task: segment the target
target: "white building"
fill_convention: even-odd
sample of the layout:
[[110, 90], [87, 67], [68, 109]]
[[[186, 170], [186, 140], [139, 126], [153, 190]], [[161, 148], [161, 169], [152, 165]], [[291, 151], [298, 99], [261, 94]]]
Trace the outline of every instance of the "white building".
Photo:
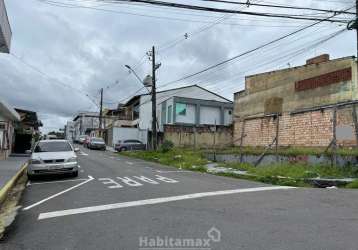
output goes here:
[[5, 102], [4, 101], [0, 101], [0, 159], [4, 159], [8, 157], [12, 150], [12, 146], [14, 141], [14, 123], [20, 121], [20, 117], [18, 113], [9, 105]]
[[71, 141], [75, 139], [75, 131], [74, 122], [72, 121], [68, 121], [66, 125], [65, 126], [64, 132], [65, 136], [66, 141], [67, 140], [70, 140]]
[[8, 18], [5, 6], [4, 0], [0, 0], [0, 52], [5, 53], [9, 53], [10, 49], [11, 41], [12, 34]]
[[[229, 100], [208, 90], [197, 85], [193, 85], [184, 87], [157, 92], [157, 123], [159, 132], [163, 132], [163, 124], [190, 125], [230, 125], [232, 122], [233, 103]], [[132, 98], [123, 106], [126, 110], [125, 117], [131, 117], [131, 119], [118, 119], [111, 127], [107, 128], [108, 134], [111, 138], [108, 140], [113, 144], [119, 139], [139, 139], [145, 137], [144, 143], [147, 143], [148, 136], [143, 136], [143, 134], [148, 135], [148, 132], [152, 130], [152, 103], [150, 94], [143, 94]], [[138, 134], [135, 138], [124, 138], [128, 132], [124, 132], [124, 128], [130, 127]], [[133, 137], [133, 133], [130, 135]]]
[[80, 113], [76, 114], [73, 120], [73, 129], [74, 131], [73, 135], [76, 140], [80, 135], [90, 135], [91, 132], [99, 128], [99, 114], [96, 112], [78, 112]]

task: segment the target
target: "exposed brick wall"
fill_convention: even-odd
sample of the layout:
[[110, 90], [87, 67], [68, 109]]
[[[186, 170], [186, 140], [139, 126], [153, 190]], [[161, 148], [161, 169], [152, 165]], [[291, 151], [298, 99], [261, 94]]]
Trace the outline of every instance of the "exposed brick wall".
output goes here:
[[[288, 113], [283, 113], [279, 120], [279, 146], [304, 146], [308, 147], [313, 146], [320, 147], [324, 147], [328, 146], [333, 136], [333, 109], [324, 109], [326, 110], [308, 112], [292, 115]], [[245, 126], [244, 130], [246, 135], [243, 142], [243, 146], [266, 146], [273, 142], [276, 134], [276, 121], [274, 117], [261, 117], [244, 121]], [[346, 107], [337, 111], [337, 126], [343, 125], [354, 126], [352, 116], [352, 107]], [[243, 120], [237, 120], [234, 124], [234, 139], [235, 145], [240, 145], [241, 130], [243, 125]], [[342, 146], [352, 146], [357, 143], [353, 135], [351, 140], [338, 140], [337, 143]]]

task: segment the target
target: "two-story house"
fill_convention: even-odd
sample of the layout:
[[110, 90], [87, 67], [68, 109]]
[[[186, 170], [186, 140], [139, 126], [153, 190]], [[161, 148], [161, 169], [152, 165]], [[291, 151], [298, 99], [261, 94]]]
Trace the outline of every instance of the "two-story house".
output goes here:
[[[232, 121], [233, 103], [229, 100], [198, 85], [193, 85], [157, 92], [157, 124], [159, 132], [163, 132], [165, 124], [178, 125], [230, 125]], [[111, 126], [107, 128], [107, 134], [110, 135], [112, 144], [119, 140], [128, 139], [139, 139], [145, 143], [147, 143], [148, 134], [150, 134], [152, 129], [152, 103], [150, 94], [136, 95], [120, 108], [124, 109], [125, 119], [118, 118]]]

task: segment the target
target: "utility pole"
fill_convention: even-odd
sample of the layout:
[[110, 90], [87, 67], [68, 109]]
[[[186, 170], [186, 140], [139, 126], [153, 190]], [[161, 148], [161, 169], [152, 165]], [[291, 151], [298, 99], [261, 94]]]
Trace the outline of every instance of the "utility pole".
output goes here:
[[156, 110], [156, 71], [155, 52], [155, 48], [153, 45], [151, 54], [152, 58], [152, 102], [152, 149], [155, 150], [157, 149], [157, 129]]
[[101, 88], [100, 93], [100, 105], [99, 120], [99, 135], [101, 138], [102, 134], [102, 118], [103, 102], [103, 88]]

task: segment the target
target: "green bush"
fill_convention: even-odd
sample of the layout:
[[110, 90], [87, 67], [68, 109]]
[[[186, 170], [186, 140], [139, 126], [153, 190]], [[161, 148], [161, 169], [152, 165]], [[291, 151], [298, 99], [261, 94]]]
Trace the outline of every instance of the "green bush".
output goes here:
[[160, 148], [161, 152], [165, 153], [168, 152], [173, 149], [174, 145], [174, 143], [168, 140], [165, 140], [161, 146]]

